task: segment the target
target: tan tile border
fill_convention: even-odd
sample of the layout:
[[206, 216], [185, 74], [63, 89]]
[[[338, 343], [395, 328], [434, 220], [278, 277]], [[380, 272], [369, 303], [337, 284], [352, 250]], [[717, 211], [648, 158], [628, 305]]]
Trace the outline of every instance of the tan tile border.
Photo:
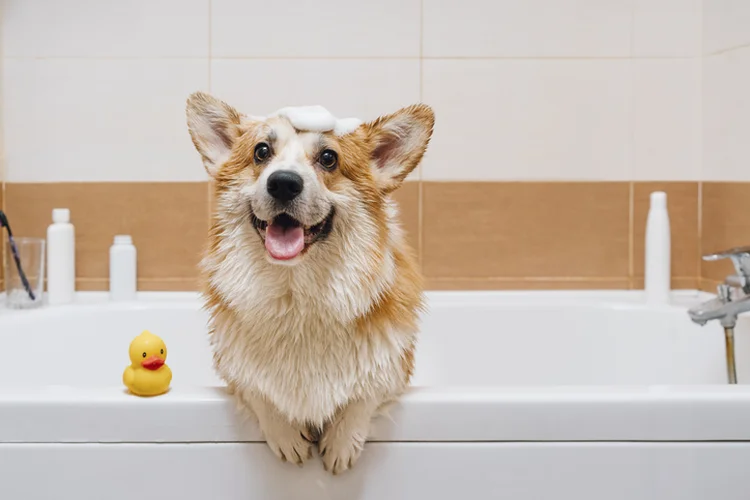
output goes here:
[[[642, 284], [642, 276], [636, 275], [634, 258], [636, 250], [634, 234], [636, 221], [634, 220], [635, 190], [640, 181], [621, 181], [628, 186], [627, 243], [627, 276], [593, 276], [589, 277], [561, 276], [514, 277], [510, 276], [461, 277], [427, 276], [428, 288], [437, 289], [489, 289], [521, 290], [542, 289], [582, 289], [588, 287], [595, 289], [638, 289]], [[415, 238], [420, 263], [424, 263], [425, 219], [425, 180], [407, 181], [413, 185], [416, 201], [411, 203], [411, 216], [417, 223]], [[139, 280], [139, 286], [146, 290], [196, 290], [197, 286], [195, 277], [165, 277]], [[718, 281], [701, 276], [701, 267], [699, 258], [695, 265], [695, 276], [674, 276], [673, 281], [675, 288], [688, 287], [690, 284], [712, 292]], [[703, 240], [704, 233], [703, 222], [705, 209], [704, 182], [697, 182], [698, 238], [701, 253], [709, 249], [710, 243]], [[77, 280], [83, 289], [106, 289], [106, 278], [87, 278]], [[206, 210], [210, 216], [205, 218], [209, 224], [213, 201], [213, 191], [211, 185], [207, 183]], [[7, 185], [4, 181], [1, 186], [3, 196], [0, 204], [5, 210], [7, 203]], [[1, 259], [5, 259], [5, 245], [2, 245]], [[518, 184], [523, 182], [509, 180], [508, 184]], [[528, 181], [527, 184], [537, 184], [542, 181]], [[0, 286], [2, 286], [2, 276], [0, 276]], [[543, 181], [551, 184], [556, 182]]]

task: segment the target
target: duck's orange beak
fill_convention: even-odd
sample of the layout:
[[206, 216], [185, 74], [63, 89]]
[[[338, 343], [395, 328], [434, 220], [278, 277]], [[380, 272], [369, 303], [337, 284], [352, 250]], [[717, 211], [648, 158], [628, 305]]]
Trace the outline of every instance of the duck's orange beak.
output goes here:
[[149, 370], [156, 370], [165, 364], [164, 360], [158, 356], [154, 355], [146, 359], [141, 362], [141, 366]]

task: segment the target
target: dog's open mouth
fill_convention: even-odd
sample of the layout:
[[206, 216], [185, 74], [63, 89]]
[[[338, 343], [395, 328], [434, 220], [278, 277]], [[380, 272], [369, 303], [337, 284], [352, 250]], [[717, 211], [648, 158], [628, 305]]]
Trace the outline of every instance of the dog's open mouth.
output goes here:
[[293, 217], [285, 213], [280, 214], [269, 221], [264, 221], [251, 214], [252, 223], [263, 241], [268, 254], [275, 260], [291, 260], [304, 252], [311, 245], [317, 241], [328, 236], [332, 229], [335, 210], [332, 206], [328, 215], [319, 223], [308, 227], [303, 225]]

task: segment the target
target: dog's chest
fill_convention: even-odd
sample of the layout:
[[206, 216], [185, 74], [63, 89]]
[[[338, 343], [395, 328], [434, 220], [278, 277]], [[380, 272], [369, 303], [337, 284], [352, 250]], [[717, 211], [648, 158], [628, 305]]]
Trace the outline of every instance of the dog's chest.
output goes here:
[[283, 307], [274, 312], [274, 307], [254, 308], [248, 311], [237, 321], [216, 330], [212, 340], [220, 359], [220, 371], [244, 388], [249, 387], [271, 400], [281, 411], [291, 418], [311, 422], [322, 422], [331, 417], [337, 408], [353, 398], [359, 398], [382, 392], [397, 382], [392, 380], [408, 340], [392, 332], [370, 332], [366, 336], [352, 325], [338, 321], [333, 313], [309, 303], [298, 303], [291, 307]]

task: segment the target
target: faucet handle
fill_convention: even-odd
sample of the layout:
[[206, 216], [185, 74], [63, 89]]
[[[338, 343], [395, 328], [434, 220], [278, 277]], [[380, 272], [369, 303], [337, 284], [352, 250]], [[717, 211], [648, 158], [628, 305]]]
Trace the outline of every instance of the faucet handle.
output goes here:
[[750, 246], [736, 247], [711, 254], [707, 254], [703, 256], [703, 260], [708, 261], [716, 261], [726, 259], [731, 260], [736, 272], [736, 276], [731, 277], [733, 282], [737, 282], [743, 289], [746, 293], [750, 293]]
[[703, 255], [703, 259], [709, 261], [714, 261], [729, 258], [736, 256], [750, 256], [750, 246], [744, 246], [742, 247], [735, 247], [717, 252]]

